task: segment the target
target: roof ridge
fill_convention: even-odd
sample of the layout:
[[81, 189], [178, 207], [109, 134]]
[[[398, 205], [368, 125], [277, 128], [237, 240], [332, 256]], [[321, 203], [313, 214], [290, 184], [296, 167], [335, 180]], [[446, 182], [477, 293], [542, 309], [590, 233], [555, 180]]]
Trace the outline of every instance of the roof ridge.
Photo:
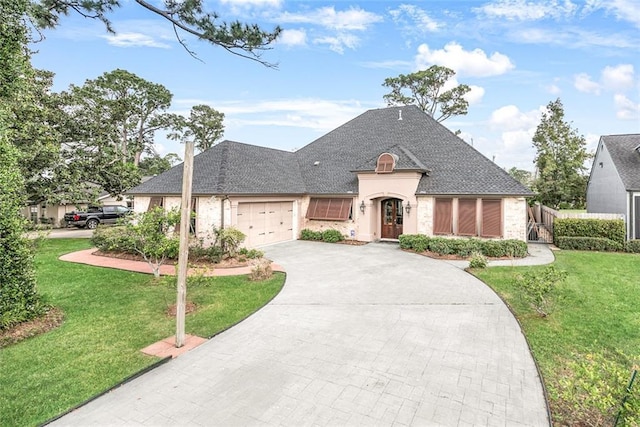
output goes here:
[[227, 159], [230, 148], [230, 146], [233, 141], [226, 140], [219, 144], [221, 146], [221, 150], [219, 162], [219, 170], [217, 183], [217, 187], [216, 189], [218, 193], [223, 193], [226, 182], [227, 170]]

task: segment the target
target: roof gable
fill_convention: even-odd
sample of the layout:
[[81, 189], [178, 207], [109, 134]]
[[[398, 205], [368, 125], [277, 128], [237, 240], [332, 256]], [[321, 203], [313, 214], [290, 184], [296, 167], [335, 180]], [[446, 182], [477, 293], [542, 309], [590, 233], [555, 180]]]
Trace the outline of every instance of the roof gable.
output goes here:
[[624, 186], [627, 191], [640, 191], [640, 153], [637, 148], [640, 146], [640, 134], [624, 134], [622, 135], [609, 135], [601, 137], [601, 144], [605, 146], [623, 183]]

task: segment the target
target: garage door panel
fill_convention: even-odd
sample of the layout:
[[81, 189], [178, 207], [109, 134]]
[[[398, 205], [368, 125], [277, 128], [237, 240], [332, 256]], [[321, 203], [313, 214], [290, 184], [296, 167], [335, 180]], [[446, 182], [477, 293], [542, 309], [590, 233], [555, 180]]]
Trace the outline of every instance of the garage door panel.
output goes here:
[[238, 204], [238, 229], [246, 234], [245, 244], [251, 247], [284, 241], [293, 239], [293, 207], [292, 202], [268, 202], [266, 203], [242, 203]]

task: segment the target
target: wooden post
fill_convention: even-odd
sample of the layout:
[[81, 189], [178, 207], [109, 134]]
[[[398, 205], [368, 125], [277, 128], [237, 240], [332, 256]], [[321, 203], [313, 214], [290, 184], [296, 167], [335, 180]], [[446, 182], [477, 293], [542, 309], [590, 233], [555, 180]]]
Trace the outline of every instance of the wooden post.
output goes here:
[[180, 235], [177, 284], [176, 335], [176, 341], [175, 345], [178, 349], [183, 346], [185, 341], [185, 322], [186, 300], [186, 287], [188, 267], [189, 238], [189, 234], [191, 210], [191, 202], [193, 167], [194, 141], [185, 143], [185, 158], [183, 166], [183, 178], [181, 208]]

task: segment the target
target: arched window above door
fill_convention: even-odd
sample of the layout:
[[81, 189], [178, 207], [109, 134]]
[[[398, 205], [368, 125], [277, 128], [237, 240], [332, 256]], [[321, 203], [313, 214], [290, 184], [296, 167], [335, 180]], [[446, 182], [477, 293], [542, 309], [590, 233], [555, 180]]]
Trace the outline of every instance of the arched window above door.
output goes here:
[[395, 167], [396, 163], [398, 159], [396, 155], [388, 153], [383, 153], [378, 157], [377, 164], [375, 172], [378, 173], [392, 173]]

